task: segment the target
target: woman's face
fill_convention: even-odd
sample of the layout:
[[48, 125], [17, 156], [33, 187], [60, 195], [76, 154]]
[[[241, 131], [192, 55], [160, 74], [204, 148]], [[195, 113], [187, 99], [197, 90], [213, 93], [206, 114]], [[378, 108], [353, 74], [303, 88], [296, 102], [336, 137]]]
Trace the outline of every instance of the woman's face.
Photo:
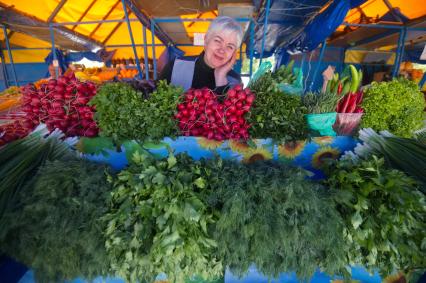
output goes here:
[[212, 68], [217, 68], [222, 66], [232, 59], [231, 58], [236, 51], [237, 49], [237, 40], [236, 36], [234, 32], [225, 32], [221, 33], [213, 34], [208, 38], [207, 37], [204, 48], [205, 53], [204, 58], [206, 64]]

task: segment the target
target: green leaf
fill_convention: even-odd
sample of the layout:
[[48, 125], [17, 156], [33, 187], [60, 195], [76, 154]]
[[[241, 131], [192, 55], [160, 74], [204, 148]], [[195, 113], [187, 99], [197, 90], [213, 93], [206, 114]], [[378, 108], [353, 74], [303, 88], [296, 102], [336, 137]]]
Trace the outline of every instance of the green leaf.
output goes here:
[[201, 177], [197, 178], [194, 182], [194, 183], [197, 187], [202, 189], [205, 188], [206, 182], [205, 184], [205, 180]]
[[351, 221], [352, 225], [354, 229], [356, 229], [362, 224], [363, 220], [360, 214], [358, 213], [360, 212], [357, 212], [352, 216]]
[[172, 154], [170, 154], [167, 160], [168, 164], [168, 167], [169, 169], [175, 166], [177, 162], [177, 161], [174, 155]]

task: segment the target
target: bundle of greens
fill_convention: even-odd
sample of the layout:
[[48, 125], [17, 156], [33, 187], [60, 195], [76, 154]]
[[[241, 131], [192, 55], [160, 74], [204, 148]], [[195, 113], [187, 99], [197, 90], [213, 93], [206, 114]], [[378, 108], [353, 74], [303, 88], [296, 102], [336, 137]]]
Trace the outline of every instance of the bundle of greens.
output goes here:
[[177, 104], [180, 96], [184, 91], [180, 88], [169, 85], [163, 81], [159, 81], [157, 88], [146, 100], [140, 92], [139, 92], [126, 83], [105, 83], [99, 90], [95, 97], [88, 104], [96, 106], [95, 119], [100, 129], [101, 136], [113, 137], [114, 141], [119, 143], [125, 140], [136, 140], [143, 141], [147, 139], [160, 140], [166, 136], [175, 136], [177, 133], [177, 125], [173, 116], [176, 111]]
[[46, 137], [43, 135], [48, 133], [46, 129], [44, 132], [36, 132], [22, 139], [13, 142], [5, 146], [0, 148], [0, 226], [3, 227], [1, 224], [4, 213], [13, 208], [17, 200], [20, 193], [24, 188], [24, 186], [44, 163], [49, 160], [54, 160], [64, 156], [70, 156], [74, 155], [71, 151], [68, 145], [60, 140], [61, 136], [58, 132], [54, 132]]
[[389, 82], [372, 83], [371, 87], [364, 92], [364, 98], [362, 104], [364, 111], [364, 115], [361, 124], [361, 128], [371, 128], [377, 131], [382, 130], [387, 130], [398, 136], [405, 137], [412, 137], [414, 132], [422, 127], [424, 119], [425, 100], [416, 83], [403, 79], [395, 79]]
[[136, 151], [133, 156], [133, 164], [126, 169], [120, 172], [116, 178], [109, 177], [114, 186], [110, 206], [110, 212], [103, 218], [107, 223], [106, 235], [107, 239], [106, 246], [111, 262], [111, 266], [115, 274], [131, 282], [139, 280], [153, 281], [157, 275], [164, 272], [171, 282], [183, 282], [187, 278], [198, 275], [206, 279], [212, 279], [223, 274], [223, 268], [221, 263], [214, 255], [214, 250], [217, 244], [212, 238], [211, 226], [216, 221], [216, 217], [204, 201], [203, 197], [210, 188], [209, 183], [206, 178], [211, 169], [217, 166], [215, 162], [194, 161], [186, 155], [170, 156], [166, 159], [158, 160], [148, 154]]
[[0, 249], [33, 269], [38, 282], [61, 282], [79, 277], [89, 279], [108, 274], [109, 263], [104, 245], [105, 241], [103, 234], [104, 228], [99, 220], [106, 212], [106, 200], [110, 190], [105, 174], [106, 169], [103, 165], [92, 164], [82, 160], [70, 159], [64, 159], [46, 163], [39, 171], [31, 183], [21, 195], [19, 205], [5, 216], [6, 223], [2, 228], [0, 235]]
[[363, 144], [358, 144], [354, 150], [356, 155], [349, 153], [348, 156], [352, 156], [356, 160], [359, 158], [367, 159], [371, 157], [371, 155], [383, 156], [387, 165], [392, 168], [398, 169], [415, 178], [419, 181], [423, 183], [423, 191], [426, 192], [426, 140], [422, 134], [414, 138], [401, 138], [393, 135], [386, 131], [381, 131], [380, 134], [369, 128], [360, 130], [359, 137]]
[[315, 114], [320, 114], [325, 113], [336, 112], [336, 107], [339, 100], [339, 96], [331, 92], [325, 92], [319, 93], [307, 92], [302, 98], [303, 104], [307, 109], [308, 113]]
[[266, 92], [255, 90], [256, 96], [256, 101], [247, 120], [252, 126], [249, 130], [250, 136], [254, 138], [273, 138], [279, 140], [295, 140], [307, 138], [307, 130], [305, 121], [303, 117], [307, 113], [306, 109], [303, 105], [300, 96], [288, 95], [278, 91]]
[[384, 165], [384, 160], [373, 156], [372, 158], [355, 163], [350, 160], [343, 160], [332, 165], [329, 169], [329, 179], [325, 182], [333, 192], [335, 204], [346, 225], [344, 232], [346, 243], [345, 250], [348, 263], [352, 265], [362, 265], [371, 271], [377, 270], [383, 275], [388, 275], [396, 270], [407, 271], [417, 268], [424, 268], [426, 264], [424, 231], [426, 231], [426, 203], [425, 196], [419, 190], [414, 180], [397, 170], [387, 169]]
[[305, 279], [310, 278], [318, 267], [330, 274], [342, 272], [346, 264], [343, 260], [344, 256], [343, 228], [342, 221], [329, 197], [325, 193], [324, 188], [319, 185], [306, 180], [306, 175], [298, 169], [288, 167], [283, 165], [267, 163], [259, 163], [246, 165], [229, 162], [225, 162], [223, 167], [210, 182], [218, 189], [209, 196], [209, 202], [220, 210], [220, 217], [217, 223], [215, 238], [218, 244], [218, 253], [225, 265], [229, 266], [232, 272], [241, 276], [248, 271], [250, 265], [255, 264], [259, 271], [268, 276], [275, 277], [280, 273], [296, 271], [297, 275]]

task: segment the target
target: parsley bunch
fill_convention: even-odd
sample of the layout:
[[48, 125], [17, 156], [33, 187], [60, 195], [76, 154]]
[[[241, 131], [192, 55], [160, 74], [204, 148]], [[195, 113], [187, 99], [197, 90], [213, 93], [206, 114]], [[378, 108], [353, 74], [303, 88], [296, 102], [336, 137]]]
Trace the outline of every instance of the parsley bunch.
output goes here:
[[209, 171], [217, 165], [212, 161], [195, 161], [186, 155], [170, 155], [167, 159], [159, 160], [148, 154], [136, 151], [133, 157], [133, 164], [119, 173], [117, 177], [109, 177], [114, 187], [111, 197], [110, 211], [104, 218], [107, 224], [106, 235], [107, 239], [106, 245], [111, 262], [112, 270], [119, 276], [130, 282], [136, 282], [140, 280], [153, 281], [157, 275], [164, 272], [171, 282], [183, 282], [194, 275], [198, 275], [206, 279], [212, 279], [223, 274], [223, 268], [221, 263], [214, 255], [214, 251], [217, 244], [212, 237], [211, 226], [216, 222], [216, 217], [203, 199], [210, 186], [206, 178]]
[[90, 105], [96, 105], [95, 119], [100, 129], [100, 134], [103, 136], [112, 137], [117, 143], [126, 140], [136, 140], [143, 141], [148, 139], [159, 140], [167, 136], [175, 136], [177, 133], [177, 125], [173, 115], [175, 114], [180, 95], [184, 92], [182, 89], [168, 84], [164, 81], [159, 81], [156, 90], [148, 97], [137, 91], [129, 85], [125, 83], [106, 83], [99, 89], [97, 95], [90, 101]]
[[329, 170], [330, 178], [325, 182], [332, 190], [337, 208], [345, 222], [344, 236], [346, 243], [345, 247], [347, 261], [352, 265], [359, 265], [367, 267], [370, 271], [377, 270], [383, 275], [387, 275], [397, 270], [408, 271], [414, 268], [426, 268], [426, 250], [424, 233], [426, 229], [426, 200], [415, 181], [400, 171], [386, 168], [382, 159], [373, 156], [367, 160], [362, 160], [358, 163], [348, 160], [343, 160], [334, 164]]

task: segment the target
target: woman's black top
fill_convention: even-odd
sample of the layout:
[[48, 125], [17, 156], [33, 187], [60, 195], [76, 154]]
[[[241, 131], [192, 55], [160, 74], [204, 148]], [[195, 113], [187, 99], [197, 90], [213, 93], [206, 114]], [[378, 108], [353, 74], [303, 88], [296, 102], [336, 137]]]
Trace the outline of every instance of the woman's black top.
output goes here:
[[[198, 57], [195, 64], [194, 74], [192, 84], [192, 88], [199, 89], [205, 87], [213, 90], [218, 93], [222, 94], [222, 93], [228, 89], [228, 85], [222, 86], [216, 88], [215, 78], [214, 73], [214, 69], [210, 67], [205, 63], [204, 58], [204, 51]], [[174, 62], [174, 60], [166, 64], [161, 73], [159, 77], [160, 80], [167, 80], [168, 83], [170, 83]], [[232, 76], [241, 82], [241, 76], [233, 70], [228, 72], [228, 76]]]

